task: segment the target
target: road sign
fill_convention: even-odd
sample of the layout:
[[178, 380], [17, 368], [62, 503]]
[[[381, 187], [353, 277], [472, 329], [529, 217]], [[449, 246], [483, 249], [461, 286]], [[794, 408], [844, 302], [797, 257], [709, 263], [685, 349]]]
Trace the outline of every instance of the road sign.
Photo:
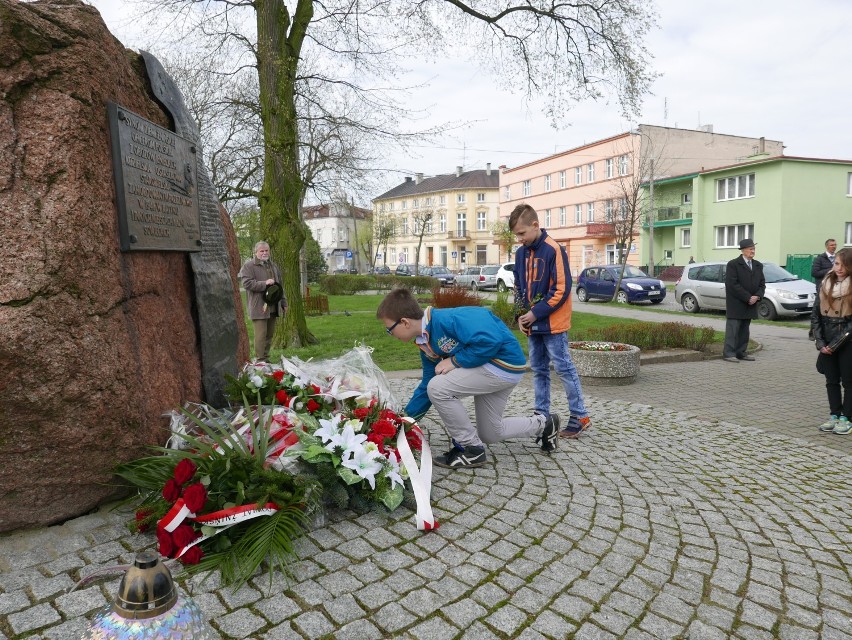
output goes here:
[[347, 250], [346, 253], [346, 257], [347, 259], [351, 259], [353, 254], [351, 250]]
[[456, 259], [458, 256], [458, 252], [456, 251], [452, 251], [451, 253], [451, 257], [454, 259]]

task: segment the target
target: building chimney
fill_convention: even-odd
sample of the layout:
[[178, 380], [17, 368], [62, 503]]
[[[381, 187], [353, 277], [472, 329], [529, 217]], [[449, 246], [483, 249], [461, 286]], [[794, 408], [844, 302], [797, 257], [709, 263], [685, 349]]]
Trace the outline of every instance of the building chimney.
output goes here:
[[423, 173], [416, 173], [416, 184], [420, 184], [422, 182], [423, 178]]
[[412, 181], [412, 177], [408, 176], [405, 177], [405, 182], [407, 183]]
[[489, 176], [491, 175], [491, 163], [486, 163], [486, 175]]
[[759, 153], [763, 154], [764, 152], [765, 154], [765, 136], [764, 138], [763, 136], [759, 138]]
[[456, 176], [459, 178], [463, 170], [463, 167], [459, 165], [459, 166], [456, 167]]

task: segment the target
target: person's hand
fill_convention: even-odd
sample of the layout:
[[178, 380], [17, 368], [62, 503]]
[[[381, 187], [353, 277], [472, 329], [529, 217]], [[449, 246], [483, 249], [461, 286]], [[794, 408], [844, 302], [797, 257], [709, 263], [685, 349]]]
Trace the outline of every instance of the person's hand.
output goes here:
[[445, 358], [438, 363], [435, 368], [435, 373], [440, 375], [448, 373], [456, 368], [451, 359], [449, 358]]
[[759, 301], [759, 297], [754, 295], [749, 298], [749, 302], [748, 303], [749, 305], [753, 305]]
[[821, 354], [822, 353], [828, 355], [832, 355], [833, 351], [827, 346], [825, 346], [820, 349]]
[[533, 311], [529, 311], [518, 318], [519, 325], [522, 330], [529, 328], [529, 325], [533, 324], [536, 320], [536, 316], [531, 312]]
[[274, 279], [267, 279], [265, 282], [266, 285], [271, 285], [275, 283]]

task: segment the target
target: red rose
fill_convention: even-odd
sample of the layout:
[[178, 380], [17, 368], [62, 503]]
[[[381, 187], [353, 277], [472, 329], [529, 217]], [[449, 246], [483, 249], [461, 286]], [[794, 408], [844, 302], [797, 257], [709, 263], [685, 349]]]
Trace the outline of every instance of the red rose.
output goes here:
[[175, 546], [171, 536], [165, 529], [158, 527], [156, 535], [158, 542], [158, 548], [160, 555], [170, 558], [175, 551]]
[[136, 511], [135, 516], [136, 529], [140, 532], [146, 532], [150, 527], [150, 523], [147, 519], [152, 515], [152, 511], [149, 509], [141, 509]]
[[180, 524], [172, 533], [172, 540], [175, 546], [178, 551], [194, 540], [196, 536], [193, 528], [186, 524]]
[[396, 433], [396, 427], [389, 421], [385, 419], [380, 419], [373, 423], [371, 427], [371, 432], [375, 433], [384, 438], [392, 438]]
[[195, 464], [190, 460], [186, 458], [180, 461], [176, 466], [174, 470], [174, 480], [180, 485], [182, 485], [191, 479], [195, 475], [197, 468]]
[[189, 549], [179, 558], [180, 562], [186, 565], [194, 564], [198, 564], [203, 556], [203, 552], [200, 547], [200, 545], [195, 545]]
[[420, 436], [416, 433], [412, 431], [406, 432], [406, 439], [409, 445], [412, 450], [418, 450], [418, 451], [422, 449], [422, 444]]
[[387, 420], [396, 421], [400, 418], [392, 411], [388, 409], [383, 409], [380, 413], [380, 417]]
[[317, 385], [311, 384], [310, 386], [310, 390], [311, 388], [313, 394], [318, 394], [322, 391], [321, 390]]
[[290, 401], [290, 398], [287, 393], [283, 390], [278, 390], [275, 395], [277, 401], [282, 405], [288, 405]]
[[307, 407], [308, 412], [313, 413], [320, 408], [320, 404], [311, 398], [307, 403], [306, 407]]
[[173, 479], [169, 479], [165, 484], [162, 491], [162, 496], [167, 502], [174, 503], [180, 495], [181, 485]]
[[202, 483], [198, 482], [187, 487], [184, 491], [183, 497], [187, 508], [193, 513], [199, 513], [203, 508], [207, 500], [207, 493], [206, 489]]
[[353, 415], [354, 417], [362, 420], [368, 416], [370, 412], [370, 408], [359, 408], [354, 410]]
[[380, 452], [384, 454], [384, 437], [374, 432], [370, 432], [367, 437], [367, 441], [376, 444]]
[[276, 383], [280, 383], [284, 377], [284, 375], [285, 375], [283, 371], [277, 371], [273, 372], [272, 377], [275, 381]]

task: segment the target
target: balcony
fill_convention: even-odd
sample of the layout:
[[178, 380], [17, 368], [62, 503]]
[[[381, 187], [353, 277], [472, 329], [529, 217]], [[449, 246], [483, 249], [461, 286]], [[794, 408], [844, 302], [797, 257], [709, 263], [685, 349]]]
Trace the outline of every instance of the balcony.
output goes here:
[[655, 222], [665, 222], [679, 220], [691, 220], [692, 216], [692, 208], [690, 204], [671, 207], [661, 207], [656, 209], [656, 213]]
[[586, 229], [585, 237], [590, 238], [608, 238], [614, 236], [615, 232], [615, 225], [612, 223], [588, 223], [585, 225]]
[[460, 229], [462, 230], [450, 231], [447, 232], [447, 239], [452, 241], [459, 242], [465, 242], [470, 240], [469, 232], [465, 229]]

